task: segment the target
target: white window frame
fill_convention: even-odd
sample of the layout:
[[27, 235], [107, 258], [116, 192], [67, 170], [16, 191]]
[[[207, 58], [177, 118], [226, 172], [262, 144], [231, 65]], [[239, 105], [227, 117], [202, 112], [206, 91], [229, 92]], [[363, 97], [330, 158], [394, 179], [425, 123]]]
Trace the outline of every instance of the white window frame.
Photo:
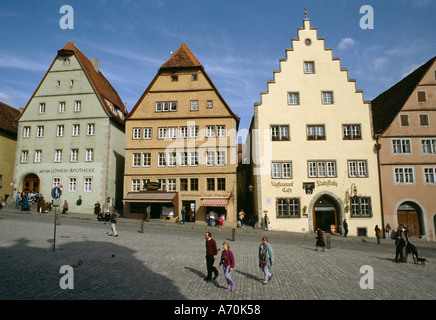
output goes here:
[[226, 151], [217, 151], [216, 161], [216, 165], [219, 166], [225, 166], [226, 164]]
[[207, 125], [206, 128], [206, 136], [207, 138], [211, 138], [215, 137], [215, 126], [211, 125]]
[[321, 94], [322, 100], [322, 104], [325, 105], [329, 105], [334, 104], [334, 95], [333, 91], [322, 91], [322, 96]]
[[80, 124], [73, 124], [72, 129], [72, 136], [75, 136], [76, 137], [80, 135]]
[[191, 100], [190, 103], [190, 111], [198, 111], [199, 109], [199, 101], [197, 100]]
[[220, 138], [222, 137], [226, 137], [226, 126], [224, 125], [217, 125], [216, 128], [216, 137]]
[[436, 167], [423, 167], [423, 176], [424, 184], [429, 185], [435, 185], [436, 183]]
[[53, 189], [55, 187], [60, 187], [61, 183], [61, 178], [57, 177], [53, 177], [52, 184]]
[[395, 166], [397, 167], [393, 167], [393, 172], [394, 184], [397, 185], [414, 185], [415, 183], [415, 172], [414, 167], [409, 166], [405, 166], [401, 167]]
[[23, 129], [23, 138], [30, 138], [31, 131], [31, 127], [29, 126], [24, 126]]
[[44, 114], [46, 111], [46, 103], [40, 103], [39, 106], [39, 114]]
[[146, 152], [142, 153], [142, 166], [145, 167], [151, 167], [152, 157], [151, 153], [149, 152]]
[[63, 137], [64, 135], [64, 125], [57, 125], [56, 132], [56, 136], [59, 137]]
[[71, 192], [77, 192], [77, 177], [69, 177], [68, 191]]
[[89, 123], [87, 126], [87, 135], [90, 136], [94, 136], [95, 134], [95, 124], [93, 123]]
[[131, 187], [133, 192], [139, 192], [140, 190], [141, 184], [140, 179], [132, 179], [131, 182]]
[[313, 178], [317, 177], [324, 178], [336, 178], [337, 176], [336, 161], [332, 160], [309, 160], [311, 161], [307, 161], [308, 175], [309, 178]]
[[61, 162], [62, 162], [62, 149], [56, 149], [55, 151], [55, 155], [54, 162], [58, 163]]
[[158, 139], [166, 139], [167, 137], [167, 128], [165, 127], [159, 127], [158, 130]]
[[207, 151], [206, 154], [206, 166], [215, 166], [215, 151]]
[[29, 159], [29, 154], [28, 150], [22, 150], [21, 153], [21, 163], [28, 163]]
[[78, 162], [79, 154], [79, 149], [71, 149], [70, 156], [70, 162]]
[[42, 159], [42, 150], [35, 150], [34, 161], [36, 163], [41, 163]]
[[135, 127], [134, 129], [133, 127], [132, 134], [132, 139], [137, 140], [141, 139], [141, 130], [143, 129]]
[[41, 138], [44, 137], [44, 126], [37, 126], [36, 135], [37, 138]]
[[90, 192], [92, 192], [93, 186], [93, 178], [91, 177], [84, 177], [84, 191], [85, 193]]
[[188, 128], [187, 126], [183, 126], [179, 128], [179, 137], [182, 138], [188, 138]]
[[141, 166], [141, 153], [137, 152], [133, 153], [132, 154], [132, 167], [137, 168]]
[[74, 103], [74, 111], [77, 112], [81, 112], [81, 100], [75, 100]]
[[406, 154], [408, 155], [412, 154], [412, 140], [408, 138], [391, 138], [391, 146], [392, 154], [395, 155], [402, 155]]
[[88, 148], [87, 147], [86, 152], [85, 162], [90, 162], [94, 161], [94, 149], [92, 148]]
[[149, 140], [152, 139], [152, 128], [146, 127], [148, 128], [143, 128], [143, 139]]
[[288, 105], [300, 105], [300, 97], [299, 92], [288, 92]]
[[424, 155], [432, 155], [436, 154], [436, 138], [421, 138], [420, 140], [420, 144], [421, 154]]
[[62, 113], [64, 113], [66, 109], [66, 103], [65, 101], [61, 101], [60, 100], [59, 105], [58, 111]]
[[158, 155], [158, 167], [166, 167], [166, 154], [163, 152], [159, 152]]
[[168, 139], [176, 139], [178, 134], [178, 128], [176, 127], [169, 127], [167, 131]]
[[304, 74], [315, 74], [315, 65], [314, 61], [304, 61], [303, 66], [304, 70]]
[[197, 151], [193, 151], [195, 152], [190, 152], [189, 159], [189, 165], [192, 166], [198, 166], [199, 164], [199, 156]]
[[176, 191], [176, 179], [167, 179], [167, 191]]

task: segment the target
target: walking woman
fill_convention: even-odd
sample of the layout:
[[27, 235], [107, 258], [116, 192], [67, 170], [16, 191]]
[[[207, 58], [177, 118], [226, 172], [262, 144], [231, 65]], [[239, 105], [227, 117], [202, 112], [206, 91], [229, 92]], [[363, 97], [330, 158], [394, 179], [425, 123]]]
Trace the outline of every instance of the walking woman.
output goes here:
[[271, 269], [273, 264], [274, 264], [274, 257], [273, 250], [271, 246], [268, 242], [268, 238], [263, 236], [262, 240], [262, 244], [260, 244], [259, 249], [259, 266], [262, 270], [264, 273], [264, 284], [267, 284], [268, 282], [272, 277], [272, 275], [269, 270]]
[[235, 284], [231, 278], [230, 273], [233, 269], [235, 266], [235, 262], [233, 254], [231, 250], [229, 249], [230, 247], [228, 242], [224, 242], [223, 245], [223, 251], [221, 255], [221, 259], [219, 265], [219, 266], [223, 265], [223, 270], [226, 280], [228, 284], [228, 288], [225, 290], [226, 292], [230, 291], [233, 292], [235, 288]]
[[322, 252], [324, 252], [325, 243], [323, 235], [323, 231], [319, 228], [317, 228], [316, 244], [316, 248], [315, 251], [318, 251], [318, 247], [322, 247]]

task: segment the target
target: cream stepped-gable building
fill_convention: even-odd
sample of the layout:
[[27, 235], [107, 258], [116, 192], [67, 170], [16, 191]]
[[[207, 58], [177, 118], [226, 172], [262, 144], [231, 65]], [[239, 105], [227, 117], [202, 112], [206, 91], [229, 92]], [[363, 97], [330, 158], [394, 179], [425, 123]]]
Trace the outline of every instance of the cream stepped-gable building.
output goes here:
[[286, 59], [280, 60], [280, 70], [274, 70], [274, 80], [268, 82], [268, 92], [261, 92], [261, 102], [255, 104], [254, 120], [251, 127], [251, 140], [254, 181], [254, 204], [260, 224], [266, 212], [270, 221], [269, 230], [282, 230], [296, 232], [314, 232], [318, 227], [325, 231], [333, 230], [342, 234], [344, 218], [348, 224], [349, 235], [362, 235], [375, 236], [375, 225], [382, 226], [377, 160], [371, 122], [371, 112], [370, 103], [363, 100], [363, 95], [360, 90], [356, 90], [355, 81], [348, 78], [348, 73], [346, 69], [341, 68], [339, 58], [332, 58], [332, 50], [324, 47], [324, 39], [317, 36], [317, 29], [310, 26], [310, 20], [306, 18], [302, 29], [298, 29], [298, 38], [292, 39], [292, 49], [286, 49]]

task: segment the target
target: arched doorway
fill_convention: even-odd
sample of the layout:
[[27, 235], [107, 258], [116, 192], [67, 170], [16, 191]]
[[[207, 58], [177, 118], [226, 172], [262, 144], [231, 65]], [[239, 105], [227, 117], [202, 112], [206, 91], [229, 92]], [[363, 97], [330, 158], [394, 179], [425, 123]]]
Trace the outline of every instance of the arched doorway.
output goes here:
[[26, 196], [30, 193], [39, 193], [40, 187], [40, 181], [39, 177], [35, 174], [28, 174], [23, 180], [23, 187], [22, 189], [24, 193]]
[[330, 232], [332, 224], [334, 226], [337, 233], [339, 231], [338, 224], [339, 219], [338, 214], [339, 210], [336, 201], [332, 198], [330, 196], [324, 195], [317, 200], [314, 205], [313, 210], [313, 219], [314, 231], [318, 228], [324, 231]]
[[413, 202], [409, 201], [405, 201], [398, 207], [397, 214], [398, 224], [406, 225], [409, 230], [409, 236], [420, 236], [422, 228], [421, 227], [421, 220], [422, 212], [419, 206]]

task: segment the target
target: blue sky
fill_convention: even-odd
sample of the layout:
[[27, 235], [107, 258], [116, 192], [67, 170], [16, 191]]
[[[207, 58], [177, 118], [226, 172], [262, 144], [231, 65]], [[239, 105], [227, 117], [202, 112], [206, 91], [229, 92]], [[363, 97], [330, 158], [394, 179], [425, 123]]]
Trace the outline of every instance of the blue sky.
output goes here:
[[[267, 81], [273, 79], [273, 69], [279, 69], [279, 60], [285, 57], [285, 49], [291, 47], [291, 39], [297, 36], [297, 29], [303, 26], [304, 10], [306, 6], [312, 27], [318, 28], [318, 37], [324, 37], [326, 46], [333, 49], [333, 56], [341, 59], [341, 67], [348, 69], [349, 77], [356, 79], [356, 87], [363, 90], [365, 100], [371, 100], [418, 67], [436, 55], [436, 0], [328, 0], [157, 0], [138, 1], [130, 0], [92, 0], [35, 1], [1, 0], [0, 8], [0, 100], [15, 108], [24, 107], [60, 49], [71, 39], [89, 59], [96, 57], [100, 62], [100, 69], [118, 92], [130, 111], [155, 75], [158, 69], [184, 41], [203, 66], [228, 104], [241, 119], [240, 128], [248, 128], [253, 114], [253, 105], [260, 100], [260, 92], [267, 90]], [[58, 23], [64, 15], [58, 12], [63, 5], [70, 5], [74, 10], [74, 30], [62, 30]], [[362, 5], [371, 5], [374, 11], [374, 29], [361, 29], [359, 23], [363, 15], [359, 11]]]

